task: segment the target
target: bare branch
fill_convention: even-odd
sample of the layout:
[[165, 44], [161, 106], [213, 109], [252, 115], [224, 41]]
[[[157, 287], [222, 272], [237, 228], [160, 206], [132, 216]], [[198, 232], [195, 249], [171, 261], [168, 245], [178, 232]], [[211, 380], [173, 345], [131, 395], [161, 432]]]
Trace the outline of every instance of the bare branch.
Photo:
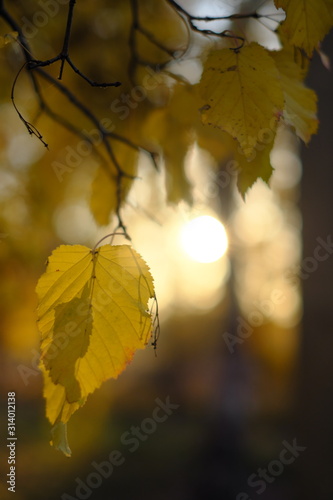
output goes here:
[[76, 0], [70, 0], [68, 14], [65, 34], [63, 46], [62, 50], [60, 55], [61, 63], [58, 79], [61, 80], [62, 78], [63, 70], [64, 68], [64, 64], [69, 54], [69, 46], [71, 30], [72, 26], [74, 9], [76, 2]]
[[102, 88], [113, 87], [117, 87], [121, 85], [121, 82], [118, 81], [114, 82], [104, 83], [96, 82], [92, 80], [84, 74], [76, 67], [72, 61], [69, 56], [68, 57], [67, 55], [66, 60], [73, 70], [76, 73], [83, 79], [89, 83], [92, 87], [98, 87]]
[[23, 123], [27, 129], [29, 134], [32, 135], [36, 136], [43, 144], [46, 148], [48, 148], [48, 144], [43, 140], [43, 136], [42, 135], [35, 126], [25, 119], [19, 110], [15, 102], [15, 99], [14, 94], [16, 85], [18, 78], [22, 71], [27, 65], [27, 63], [24, 63], [24, 64], [20, 69], [16, 76], [12, 85], [11, 94], [11, 98], [14, 108], [16, 111], [20, 119]]

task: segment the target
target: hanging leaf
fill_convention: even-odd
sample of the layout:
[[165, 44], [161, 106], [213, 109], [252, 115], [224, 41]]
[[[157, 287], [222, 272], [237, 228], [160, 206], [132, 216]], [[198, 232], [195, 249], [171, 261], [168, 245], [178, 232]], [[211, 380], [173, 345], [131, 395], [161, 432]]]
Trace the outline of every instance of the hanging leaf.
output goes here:
[[260, 145], [251, 159], [246, 157], [238, 152], [235, 153], [234, 157], [237, 163], [238, 168], [237, 187], [243, 199], [245, 199], [245, 195], [247, 192], [260, 177], [267, 185], [273, 172], [273, 168], [270, 161], [270, 155], [273, 145], [272, 143], [267, 145]]
[[333, 0], [275, 0], [275, 4], [277, 8], [282, 7], [286, 13], [286, 20], [281, 24], [281, 29], [291, 44], [303, 49], [309, 57], [312, 55], [313, 51], [328, 32], [333, 24]]
[[[45, 383], [44, 394], [47, 405], [47, 416], [52, 424], [66, 423], [73, 412], [85, 403], [87, 396], [100, 386], [102, 382], [110, 378], [116, 378], [131, 360], [136, 350], [141, 349], [146, 345], [152, 329], [151, 316], [148, 310], [148, 300], [154, 296], [154, 286], [148, 267], [141, 257], [128, 245], [112, 246], [106, 245], [94, 250], [80, 245], [70, 246], [61, 245], [50, 256], [46, 273], [40, 278], [36, 290], [39, 298], [38, 315], [38, 323], [41, 336], [41, 365]], [[64, 442], [66, 428], [57, 426], [53, 432], [53, 441], [58, 448], [65, 449]]]
[[278, 72], [273, 60], [266, 49], [255, 43], [250, 44], [239, 50], [224, 49], [211, 52], [207, 59], [199, 86], [199, 90], [205, 103], [202, 109], [202, 123], [221, 128], [237, 139], [244, 154], [248, 157], [252, 156], [263, 130], [268, 128], [276, 130], [278, 119], [284, 105], [282, 91], [278, 76]]
[[[150, 116], [145, 125], [145, 135], [151, 144], [152, 149], [160, 149], [163, 153], [166, 184], [167, 201], [172, 204], [176, 204], [183, 200], [190, 204], [192, 203], [192, 187], [185, 171], [185, 162], [187, 153], [194, 140], [193, 135], [187, 124], [183, 123], [181, 118], [170, 113], [170, 107], [156, 110]], [[182, 112], [180, 108], [178, 112], [179, 117]]]
[[112, 216], [116, 211], [118, 202], [118, 194], [120, 198], [121, 205], [125, 200], [131, 187], [137, 171], [138, 152], [123, 143], [118, 143], [114, 148], [114, 153], [120, 166], [128, 176], [118, 177], [115, 168], [109, 171], [104, 167], [98, 167], [96, 171], [94, 179], [92, 183], [90, 201], [90, 208], [95, 219], [99, 225], [108, 225]]
[[280, 79], [285, 101], [285, 108], [283, 114], [285, 122], [294, 127], [297, 135], [306, 143], [308, 143], [312, 135], [316, 133], [318, 128], [317, 109], [317, 97], [315, 92], [311, 89], [307, 88], [303, 82], [303, 70], [294, 60], [294, 55], [293, 50], [287, 48], [280, 51], [272, 52], [272, 56], [280, 73]]

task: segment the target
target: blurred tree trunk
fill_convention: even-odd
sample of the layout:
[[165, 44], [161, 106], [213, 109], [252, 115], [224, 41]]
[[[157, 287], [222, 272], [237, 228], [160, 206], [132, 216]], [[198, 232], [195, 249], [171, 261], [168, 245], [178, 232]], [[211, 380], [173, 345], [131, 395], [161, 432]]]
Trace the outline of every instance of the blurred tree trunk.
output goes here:
[[[307, 279], [302, 280], [304, 296], [304, 306], [303, 329], [301, 341], [300, 374], [300, 387], [297, 413], [296, 437], [299, 444], [308, 448], [295, 463], [298, 471], [297, 499], [308, 500], [333, 498], [333, 483], [332, 479], [333, 463], [333, 298], [332, 290], [333, 278], [333, 254], [328, 259], [318, 263], [317, 269], [310, 273]], [[312, 257], [314, 250], [319, 243], [315, 240], [319, 237], [326, 241], [329, 236], [333, 239], [333, 130], [332, 126], [333, 114], [333, 74], [324, 68], [318, 56], [314, 56], [308, 80], [309, 85], [318, 92], [320, 128], [318, 135], [313, 138], [309, 147], [303, 149], [303, 161], [304, 171], [302, 185], [303, 237], [303, 258]], [[333, 63], [333, 35], [326, 40], [323, 49]]]

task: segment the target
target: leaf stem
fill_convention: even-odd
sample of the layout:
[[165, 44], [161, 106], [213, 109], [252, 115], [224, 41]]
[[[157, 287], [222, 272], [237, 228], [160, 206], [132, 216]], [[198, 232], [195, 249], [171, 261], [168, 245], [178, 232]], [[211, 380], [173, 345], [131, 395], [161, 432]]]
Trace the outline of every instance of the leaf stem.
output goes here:
[[94, 253], [100, 244], [106, 239], [111, 237], [112, 239], [115, 236], [119, 235], [120, 236], [125, 236], [124, 232], [116, 232], [115, 230], [115, 232], [108, 234], [101, 238], [95, 245], [92, 250], [92, 253]]

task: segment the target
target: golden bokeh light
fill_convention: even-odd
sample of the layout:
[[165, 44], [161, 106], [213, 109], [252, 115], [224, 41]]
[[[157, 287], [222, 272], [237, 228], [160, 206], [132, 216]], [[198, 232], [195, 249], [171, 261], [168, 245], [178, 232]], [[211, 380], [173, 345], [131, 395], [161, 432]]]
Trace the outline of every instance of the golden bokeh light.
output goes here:
[[221, 258], [226, 252], [228, 245], [228, 238], [224, 226], [215, 217], [204, 215], [187, 222], [182, 228], [181, 233], [181, 241], [182, 247], [190, 258], [195, 261], [202, 263], [209, 263], [214, 262]]

